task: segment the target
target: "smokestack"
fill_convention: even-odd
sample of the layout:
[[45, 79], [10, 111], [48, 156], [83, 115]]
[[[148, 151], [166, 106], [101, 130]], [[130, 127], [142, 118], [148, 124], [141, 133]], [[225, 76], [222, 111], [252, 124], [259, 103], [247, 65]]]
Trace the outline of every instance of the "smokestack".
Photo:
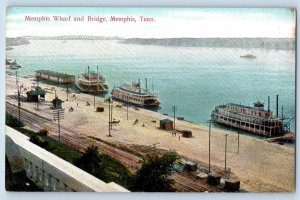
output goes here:
[[276, 95], [276, 117], [278, 117], [278, 95]]
[[147, 78], [145, 78], [145, 88], [147, 92]]
[[141, 88], [140, 77], [138, 80], [139, 89], [139, 93], [141, 93]]
[[268, 96], [268, 113], [270, 110], [270, 96]]
[[89, 65], [88, 68], [88, 80], [90, 78], [89, 75]]

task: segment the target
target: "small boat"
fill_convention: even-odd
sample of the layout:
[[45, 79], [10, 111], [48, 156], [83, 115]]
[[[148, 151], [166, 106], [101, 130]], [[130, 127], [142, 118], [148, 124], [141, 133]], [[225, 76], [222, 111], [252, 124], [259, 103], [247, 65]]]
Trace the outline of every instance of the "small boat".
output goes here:
[[16, 59], [12, 62], [11, 62], [8, 60], [6, 60], [6, 65], [11, 69], [15, 70], [21, 68], [21, 67], [18, 63], [17, 65]]
[[146, 89], [141, 89], [140, 82], [138, 83], [134, 83], [131, 85], [127, 84], [123, 84], [122, 86], [113, 88], [111, 93], [113, 98], [117, 100], [132, 104], [137, 106], [144, 107], [156, 108], [159, 107], [160, 103], [157, 98], [157, 96]]
[[239, 56], [242, 58], [255, 59], [257, 57], [251, 54], [247, 54], [245, 55]]
[[88, 68], [88, 72], [80, 75], [75, 82], [76, 85], [81, 91], [91, 93], [104, 93], [108, 92], [108, 87], [106, 83], [105, 85], [105, 79], [101, 74], [97, 72], [89, 71], [89, 66]]
[[13, 50], [13, 48], [9, 46], [5, 48], [7, 49], [5, 50]]

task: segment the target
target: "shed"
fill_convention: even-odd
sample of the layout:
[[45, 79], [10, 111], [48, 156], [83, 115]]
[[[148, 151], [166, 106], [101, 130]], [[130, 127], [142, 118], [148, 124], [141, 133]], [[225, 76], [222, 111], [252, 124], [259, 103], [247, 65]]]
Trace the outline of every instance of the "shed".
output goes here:
[[192, 136], [192, 131], [188, 130], [183, 130], [182, 133], [182, 137], [191, 138]]
[[52, 100], [52, 104], [54, 109], [62, 109], [62, 103], [63, 101], [56, 96], [56, 98]]
[[169, 119], [162, 119], [164, 120], [160, 120], [160, 128], [164, 130], [173, 130], [173, 121]]
[[45, 94], [46, 94], [45, 90], [41, 89], [41, 87], [36, 87], [35, 90], [31, 90], [26, 93], [27, 97], [27, 101], [30, 102], [38, 102], [38, 96], [42, 97], [40, 98], [45, 98]]

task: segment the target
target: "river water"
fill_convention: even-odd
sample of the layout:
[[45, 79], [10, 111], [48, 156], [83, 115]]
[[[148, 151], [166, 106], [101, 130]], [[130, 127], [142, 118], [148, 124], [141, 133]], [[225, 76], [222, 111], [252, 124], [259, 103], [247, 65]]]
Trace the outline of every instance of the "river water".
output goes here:
[[[292, 119], [295, 115], [295, 50], [281, 50], [254, 48], [253, 49], [237, 48], [178, 47], [128, 44], [123, 44], [116, 40], [97, 40], [93, 41], [83, 40], [69, 40], [65, 42], [56, 40], [31, 40], [29, 45], [15, 46], [13, 50], [7, 51], [7, 59], [15, 59], [22, 67], [18, 72], [21, 76], [34, 74], [34, 70], [46, 69], [78, 75], [85, 72], [88, 66], [94, 71], [98, 65], [100, 71], [105, 77], [110, 89], [123, 83], [130, 83], [140, 78], [144, 86], [144, 79], [148, 77], [148, 89], [153, 90], [158, 96], [162, 106], [157, 112], [173, 115], [173, 110], [172, 106], [176, 106], [176, 115], [184, 118], [195, 123], [204, 124], [210, 118], [210, 114], [215, 106], [229, 102], [239, 103], [252, 106], [254, 102], [259, 100], [265, 103], [267, 109], [267, 97], [271, 96], [271, 109], [275, 114], [276, 94], [279, 95], [279, 114], [283, 105], [284, 111], [284, 116]], [[256, 59], [239, 58], [248, 53], [255, 55]], [[291, 122], [291, 131], [295, 131], [295, 121], [294, 118]]]

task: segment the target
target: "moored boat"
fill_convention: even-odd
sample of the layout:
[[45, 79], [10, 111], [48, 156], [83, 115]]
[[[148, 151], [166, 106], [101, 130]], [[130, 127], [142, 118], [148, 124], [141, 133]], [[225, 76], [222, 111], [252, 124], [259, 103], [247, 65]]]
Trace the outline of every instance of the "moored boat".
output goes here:
[[259, 102], [254, 103], [254, 107], [246, 106], [232, 103], [228, 103], [224, 105], [220, 105], [216, 107], [212, 112], [211, 116], [213, 121], [226, 126], [239, 129], [252, 133], [260, 135], [269, 136], [269, 137], [281, 135], [284, 133], [284, 128], [283, 119], [277, 116], [273, 116], [273, 112], [268, 109], [264, 109], [264, 104], [258, 101]]
[[132, 104], [137, 106], [144, 107], [148, 107], [155, 108], [159, 107], [160, 103], [157, 98], [157, 96], [146, 89], [141, 88], [140, 83], [141, 82], [137, 83], [133, 83], [132, 85], [127, 84], [123, 84], [122, 86], [113, 88], [111, 93], [113, 98], [117, 100]]
[[98, 69], [97, 72], [89, 71], [89, 66], [88, 68], [88, 72], [80, 75], [75, 81], [76, 86], [77, 86], [81, 91], [91, 93], [104, 93], [108, 92], [108, 87], [105, 82], [105, 79], [102, 74], [98, 73]]
[[248, 53], [248, 54], [240, 56], [242, 58], [254, 59], [257, 57], [253, 55]]

